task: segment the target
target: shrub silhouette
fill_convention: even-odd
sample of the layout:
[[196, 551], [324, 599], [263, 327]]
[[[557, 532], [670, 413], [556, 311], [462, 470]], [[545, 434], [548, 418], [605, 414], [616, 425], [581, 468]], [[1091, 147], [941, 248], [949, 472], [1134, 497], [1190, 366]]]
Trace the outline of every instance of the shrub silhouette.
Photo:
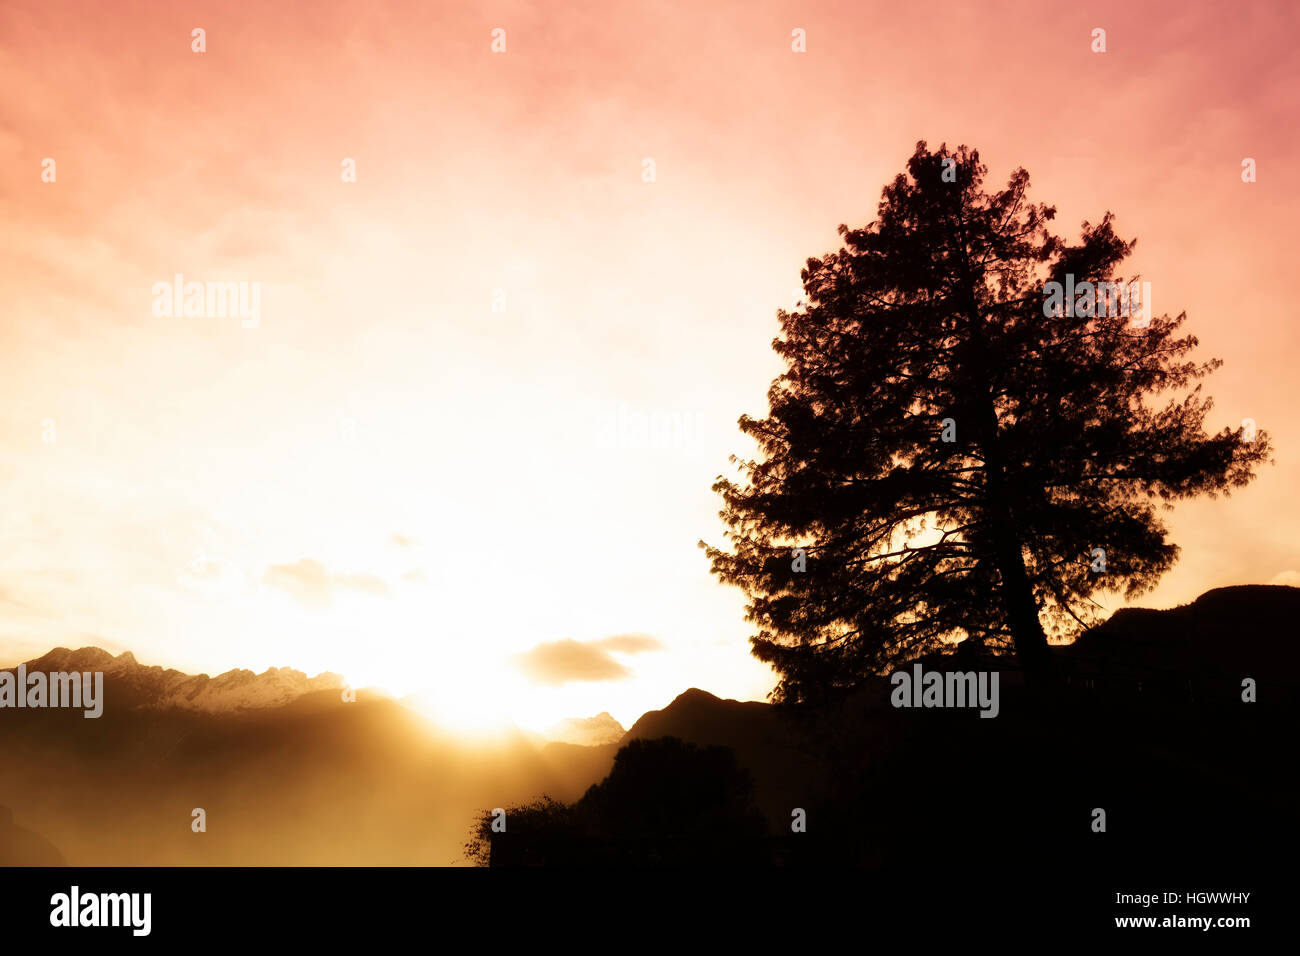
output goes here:
[[506, 810], [504, 832], [493, 832], [493, 813], [481, 814], [467, 846], [467, 855], [475, 862], [496, 866], [629, 864], [636, 865], [744, 864], [765, 862], [768, 851], [765, 822], [754, 803], [752, 778], [738, 763], [731, 748], [713, 746], [701, 748], [673, 737], [633, 741], [617, 753], [610, 775], [570, 807], [547, 798]]

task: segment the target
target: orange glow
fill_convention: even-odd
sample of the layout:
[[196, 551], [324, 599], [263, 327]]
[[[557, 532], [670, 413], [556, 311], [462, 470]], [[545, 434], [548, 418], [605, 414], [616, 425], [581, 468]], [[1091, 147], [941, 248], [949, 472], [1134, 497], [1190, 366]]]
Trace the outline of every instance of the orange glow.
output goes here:
[[[956, 0], [926, 6], [819, 3], [791, 8], [609, 5], [564, 18], [515, 2], [431, 13], [428, 3], [392, 2], [372, 21], [341, 2], [298, 8], [236, 3], [196, 12], [156, 0], [122, 11], [109, 4], [21, 4], [3, 11], [0, 276], [7, 297], [0, 332], [0, 466], [7, 506], [0, 522], [0, 660], [20, 661], [59, 645], [95, 644], [191, 672], [285, 665], [436, 698], [430, 718], [467, 733], [609, 711], [625, 725], [693, 685], [739, 700], [764, 698], [774, 675], [749, 655], [742, 596], [714, 582], [696, 540], [722, 541], [713, 478], [751, 450], [734, 425], [742, 412], [761, 414], [779, 362], [768, 347], [807, 257], [838, 247], [837, 224], [863, 225], [918, 140], [978, 146], [995, 185], [1024, 165], [1036, 199], [1056, 204], [1062, 233], [1113, 209], [1121, 235], [1141, 237], [1133, 262], [1165, 310], [1188, 310], [1203, 353], [1226, 360], [1212, 381], [1214, 430], [1253, 417], [1275, 437], [1278, 463], [1232, 499], [1182, 504], [1169, 522], [1183, 559], [1145, 605], [1169, 607], [1217, 586], [1296, 576], [1294, 489], [1300, 482], [1293, 374], [1300, 345], [1290, 265], [1298, 202], [1288, 172], [1296, 151], [1294, 14], [1284, 6], [1244, 10], [1182, 5], [1002, 3], [996, 18]], [[605, 653], [627, 677], [540, 685], [519, 676], [518, 655], [562, 638], [590, 644], [626, 632], [654, 635], [663, 649]], [[260, 318], [155, 316], [153, 286], [178, 274], [197, 282], [260, 282]], [[1110, 52], [1089, 53], [1093, 21], [1107, 25]], [[641, 434], [637, 417], [691, 426]], [[490, 53], [491, 27], [508, 29], [508, 53]], [[207, 53], [190, 51], [195, 18], [207, 30]], [[1258, 183], [1240, 181], [1242, 157], [1258, 160]], [[793, 27], [807, 30], [807, 54], [790, 52]], [[41, 182], [42, 159], [57, 161], [57, 181]]]

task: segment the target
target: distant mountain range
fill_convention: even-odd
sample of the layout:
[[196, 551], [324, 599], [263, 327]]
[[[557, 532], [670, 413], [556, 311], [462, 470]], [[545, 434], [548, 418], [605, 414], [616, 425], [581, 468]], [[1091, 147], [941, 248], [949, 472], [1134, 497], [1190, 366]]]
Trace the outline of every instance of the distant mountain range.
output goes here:
[[582, 746], [601, 746], [619, 743], [624, 737], [626, 732], [622, 725], [607, 712], [603, 712], [591, 718], [570, 718], [556, 723], [543, 732], [542, 736], [552, 741]]
[[140, 665], [129, 650], [116, 657], [97, 647], [85, 647], [75, 650], [59, 647], [25, 665], [27, 672], [102, 672], [112, 689], [114, 705], [135, 708], [164, 709], [171, 707], [208, 712], [219, 712], [282, 706], [306, 694], [327, 690], [341, 690], [346, 685], [341, 675], [326, 673], [313, 677], [289, 668], [270, 668], [260, 675], [249, 670], [235, 669], [211, 678], [207, 674], [189, 675], [174, 669]]
[[[104, 671], [108, 704], [101, 719], [85, 720], [79, 711], [0, 710], [0, 806], [13, 810], [13, 825], [47, 838], [70, 863], [90, 865], [443, 865], [459, 859], [474, 814], [550, 796], [569, 803], [607, 776], [620, 745], [672, 735], [699, 746], [730, 746], [755, 781], [754, 798], [773, 832], [789, 829], [791, 807], [833, 807], [882, 785], [871, 775], [909, 747], [921, 756], [906, 771], [914, 776], [929, 765], [910, 734], [938, 716], [890, 708], [887, 678], [873, 679], [839, 710], [814, 722], [793, 723], [769, 703], [726, 700], [692, 687], [661, 710], [646, 713], [625, 732], [609, 714], [562, 722], [549, 730], [560, 742], [546, 742], [521, 732], [490, 744], [471, 744], [441, 731], [398, 701], [361, 691], [355, 704], [341, 701], [342, 678], [274, 667], [261, 674], [239, 669], [213, 678], [140, 665], [131, 654], [60, 648], [26, 664], [28, 671]], [[1272, 707], [1296, 694], [1300, 662], [1300, 588], [1243, 587], [1212, 590], [1190, 605], [1165, 611], [1125, 610], [1057, 653], [1070, 674], [1149, 691], [1152, 682], [1202, 688], [1217, 711], [1199, 704], [1180, 721], [1206, 715], [1197, 740], [1220, 735], [1263, 749]], [[954, 726], [954, 741], [1012, 732], [1018, 726], [1009, 707], [1001, 719]], [[1260, 708], [1241, 711], [1239, 687], [1244, 676], [1259, 682]], [[193, 809], [206, 810], [207, 832], [190, 829]], [[1279, 786], [1263, 776], [1255, 785], [1270, 800]], [[970, 668], [973, 658], [932, 659], [932, 663]], [[1247, 734], [1234, 722], [1254, 714], [1259, 728]], [[1256, 775], [1272, 766], [1263, 750], [1253, 758]], [[1016, 686], [1013, 673], [1003, 676], [1004, 696]], [[1102, 733], [1084, 722], [1081, 741]], [[1014, 670], [1012, 660], [986, 662]]]
[[[26, 672], [103, 672], [115, 706], [132, 709], [165, 710], [171, 708], [215, 713], [274, 708], [322, 691], [342, 691], [347, 685], [343, 676], [328, 671], [311, 678], [304, 672], [286, 667], [272, 667], [260, 674], [246, 669], [232, 669], [213, 678], [206, 674], [190, 675], [178, 670], [140, 664], [130, 651], [115, 656], [100, 648], [89, 646], [74, 650], [60, 647], [24, 664]], [[607, 711], [590, 718], [570, 718], [556, 723], [539, 734], [526, 734], [540, 743], [554, 742], [595, 748], [621, 742], [627, 731]], [[18, 665], [0, 670], [16, 672]], [[381, 693], [369, 688], [368, 697]], [[412, 695], [412, 703], [421, 695]]]

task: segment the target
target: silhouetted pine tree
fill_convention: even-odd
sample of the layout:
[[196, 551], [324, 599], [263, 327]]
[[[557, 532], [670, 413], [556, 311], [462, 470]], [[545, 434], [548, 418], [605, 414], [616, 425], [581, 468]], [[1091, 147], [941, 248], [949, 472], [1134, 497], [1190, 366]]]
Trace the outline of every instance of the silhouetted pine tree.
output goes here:
[[704, 544], [716, 575], [747, 592], [755, 656], [774, 665], [782, 678], [777, 700], [809, 700], [963, 636], [992, 648], [1011, 648], [1031, 673], [1048, 668], [1047, 635], [1092, 622], [1093, 595], [1100, 588], [1135, 595], [1151, 588], [1178, 556], [1154, 505], [1246, 484], [1269, 452], [1268, 437], [1228, 429], [1211, 436], [1202, 427], [1212, 401], [1188, 386], [1222, 364], [1187, 359], [1198, 340], [1174, 335], [1186, 317], [1144, 317], [1146, 328], [1117, 303], [1045, 308], [1045, 282], [1124, 281], [1113, 271], [1134, 246], [1114, 235], [1110, 213], [1095, 227], [1084, 222], [1080, 245], [1069, 245], [1048, 231], [1055, 209], [1027, 202], [1028, 173], [1017, 169], [1002, 192], [986, 193], [976, 150], [929, 152], [922, 141], [902, 174], [884, 189], [877, 220], [861, 230], [838, 227], [846, 248], [806, 263], [803, 311], [778, 313], [783, 333], [772, 345], [788, 366], [770, 387], [767, 418], [741, 417], [740, 430], [757, 440], [762, 460], [740, 462], [741, 481], [718, 479], [732, 552]]

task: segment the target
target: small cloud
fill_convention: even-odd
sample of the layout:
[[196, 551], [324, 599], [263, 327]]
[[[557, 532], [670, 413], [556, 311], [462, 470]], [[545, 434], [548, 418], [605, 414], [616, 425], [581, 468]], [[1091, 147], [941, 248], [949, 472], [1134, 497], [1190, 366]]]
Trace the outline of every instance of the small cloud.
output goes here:
[[1295, 587], [1300, 587], [1300, 571], [1292, 570], [1286, 570], [1278, 574], [1268, 582], [1272, 585], [1281, 585]]
[[0, 605], [5, 605], [24, 610], [30, 610], [30, 606], [25, 602], [17, 598], [13, 592], [0, 585]]
[[336, 588], [344, 588], [357, 590], [378, 595], [388, 595], [389, 587], [384, 580], [373, 574], [359, 574], [357, 575], [337, 575], [332, 578], [332, 582]]
[[608, 652], [592, 643], [585, 643], [569, 639], [540, 644], [515, 658], [518, 667], [532, 682], [549, 685], [560, 685], [571, 682], [594, 682], [626, 679], [632, 675], [631, 671], [612, 657]]
[[286, 591], [305, 603], [314, 604], [329, 604], [332, 597], [327, 573], [322, 563], [309, 559], [303, 559], [295, 563], [270, 566], [264, 576], [264, 582], [269, 585]]
[[632, 676], [632, 671], [615, 659], [610, 652], [632, 654], [664, 649], [664, 644], [656, 638], [646, 634], [623, 634], [584, 642], [569, 639], [543, 643], [516, 658], [516, 664], [524, 674], [536, 683], [555, 685], [571, 682], [620, 680]]
[[426, 574], [422, 571], [417, 569], [406, 572], [402, 576], [402, 580], [413, 583], [425, 583], [428, 579]]
[[211, 598], [231, 595], [240, 585], [242, 576], [235, 567], [226, 564], [223, 560], [200, 551], [196, 551], [191, 559], [179, 568], [176, 578], [176, 583], [186, 590], [199, 593]]
[[335, 592], [339, 590], [354, 590], [382, 596], [389, 593], [388, 585], [380, 578], [372, 574], [341, 575], [329, 573], [322, 563], [309, 559], [302, 559], [295, 563], [270, 566], [262, 579], [267, 584], [285, 591], [304, 603], [313, 606], [327, 606], [332, 603]]
[[613, 636], [591, 642], [592, 645], [612, 651], [630, 654], [659, 650], [663, 650], [665, 646], [662, 641], [650, 635], [638, 634], [626, 634]]
[[411, 548], [417, 546], [418, 542], [414, 539], [398, 533], [394, 533], [391, 537], [391, 542], [395, 545], [402, 548]]
[[211, 580], [220, 579], [224, 574], [224, 567], [220, 561], [210, 558], [206, 558], [202, 560], [194, 560], [186, 566], [185, 571], [191, 577], [198, 579], [206, 579]]

